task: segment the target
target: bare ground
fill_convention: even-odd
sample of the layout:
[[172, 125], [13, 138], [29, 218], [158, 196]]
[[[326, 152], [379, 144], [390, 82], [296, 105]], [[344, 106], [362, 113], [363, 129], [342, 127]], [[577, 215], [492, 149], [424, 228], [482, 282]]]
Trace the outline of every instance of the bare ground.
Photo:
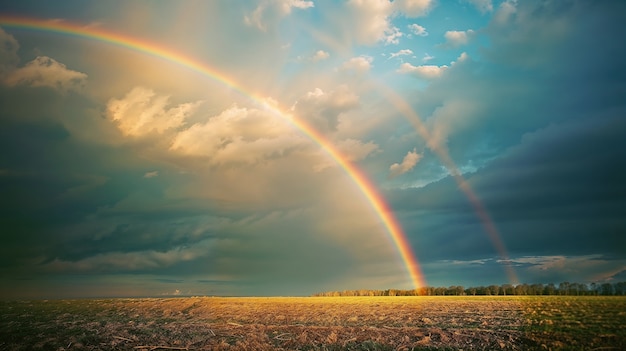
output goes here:
[[193, 297], [189, 298], [34, 301], [0, 302], [0, 350], [158, 350], [172, 349], [183, 350], [526, 350], [530, 349], [545, 350], [567, 349], [578, 350], [626, 350], [626, 298], [573, 297], [415, 297], [267, 298], [229, 298]]

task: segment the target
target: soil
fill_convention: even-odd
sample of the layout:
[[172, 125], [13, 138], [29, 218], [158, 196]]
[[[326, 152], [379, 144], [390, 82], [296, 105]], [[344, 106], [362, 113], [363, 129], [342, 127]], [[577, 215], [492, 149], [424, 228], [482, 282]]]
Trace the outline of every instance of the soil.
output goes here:
[[229, 350], [526, 350], [530, 349], [545, 350], [570, 349], [575, 350], [626, 350], [626, 298], [526, 297], [368, 297], [246, 298], [190, 297], [186, 298], [29, 301], [0, 302], [0, 350], [7, 350]]

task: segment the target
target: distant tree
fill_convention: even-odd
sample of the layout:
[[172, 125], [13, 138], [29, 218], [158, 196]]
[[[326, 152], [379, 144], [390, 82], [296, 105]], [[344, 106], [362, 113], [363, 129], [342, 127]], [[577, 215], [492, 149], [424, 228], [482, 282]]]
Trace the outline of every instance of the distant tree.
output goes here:
[[461, 295], [542, 295], [620, 295], [626, 295], [626, 282], [606, 283], [601, 284], [595, 283], [588, 284], [578, 283], [562, 282], [556, 287], [554, 283], [545, 284], [519, 284], [515, 286], [509, 284], [472, 287], [466, 289], [462, 286], [458, 285], [452, 285], [448, 287], [422, 287], [418, 289], [404, 290], [398, 289], [376, 290], [368, 290], [364, 289], [356, 290], [331, 291], [316, 293], [312, 296], [404, 296]]
[[535, 283], [530, 285], [530, 289], [529, 294], [532, 295], [542, 295], [544, 290], [544, 285]]
[[618, 282], [620, 283], [615, 283], [615, 295], [626, 295], [626, 282]]
[[515, 295], [528, 295], [529, 293], [530, 287], [526, 284], [520, 284], [516, 286], [514, 291]]
[[570, 288], [571, 284], [568, 282], [563, 282], [559, 284], [559, 295], [570, 295]]
[[586, 284], [576, 283], [571, 283], [570, 286], [570, 290], [572, 295], [586, 295], [588, 289]]
[[601, 286], [601, 294], [606, 296], [614, 294], [613, 285], [609, 283], [603, 283]]
[[597, 283], [593, 282], [590, 285], [590, 291], [591, 295], [597, 295], [598, 293], [598, 288]]
[[503, 284], [501, 287], [502, 295], [514, 295], [514, 289], [513, 285], [509, 284]]

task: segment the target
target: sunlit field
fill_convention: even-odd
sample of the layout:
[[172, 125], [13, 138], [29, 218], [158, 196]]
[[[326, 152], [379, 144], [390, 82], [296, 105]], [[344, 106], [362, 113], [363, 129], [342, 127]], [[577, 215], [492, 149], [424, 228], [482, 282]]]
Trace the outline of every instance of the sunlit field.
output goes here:
[[166, 349], [189, 350], [498, 350], [619, 350], [626, 349], [626, 297], [577, 297], [573, 296], [493, 297], [439, 296], [433, 297], [300, 297], [239, 298], [203, 297], [157, 299], [130, 299], [19, 301], [0, 303], [0, 350], [71, 350], [76, 349], [149, 350]]

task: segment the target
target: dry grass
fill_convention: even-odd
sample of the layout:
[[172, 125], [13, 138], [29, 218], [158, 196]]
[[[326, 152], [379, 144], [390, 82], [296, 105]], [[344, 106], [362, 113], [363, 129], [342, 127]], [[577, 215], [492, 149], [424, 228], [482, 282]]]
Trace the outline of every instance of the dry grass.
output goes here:
[[44, 349], [49, 350], [98, 349], [121, 350], [433, 350], [461, 350], [592, 349], [601, 350], [626, 349], [626, 298], [562, 297], [387, 297], [293, 298], [227, 298], [196, 297], [168, 299], [125, 299], [0, 302], [0, 350]]

